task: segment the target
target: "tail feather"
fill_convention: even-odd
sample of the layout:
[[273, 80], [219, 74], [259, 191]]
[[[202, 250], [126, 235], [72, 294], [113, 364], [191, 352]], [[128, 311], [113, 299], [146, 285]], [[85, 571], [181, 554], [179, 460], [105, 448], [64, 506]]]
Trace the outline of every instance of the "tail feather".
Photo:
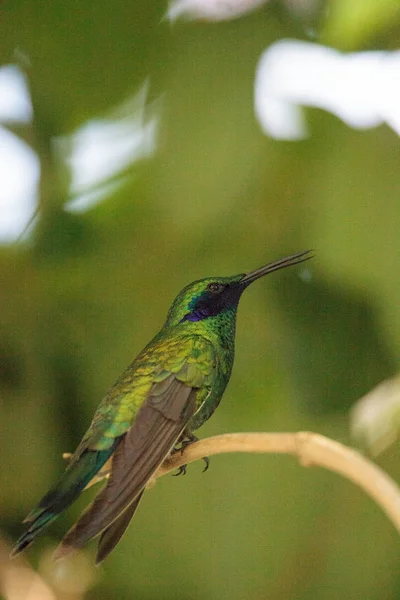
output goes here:
[[98, 549], [96, 557], [96, 565], [99, 565], [110, 553], [121, 539], [134, 515], [142, 497], [144, 490], [142, 490], [136, 497], [126, 510], [101, 534], [98, 546]]
[[49, 491], [29, 514], [24, 521], [30, 526], [19, 539], [14, 547], [10, 556], [15, 556], [31, 544], [34, 539], [52, 522], [56, 519], [61, 512], [76, 500], [80, 493], [101, 468], [113, 452], [115, 445], [109, 449], [100, 451], [85, 450], [79, 459], [71, 461], [71, 462], [60, 479]]

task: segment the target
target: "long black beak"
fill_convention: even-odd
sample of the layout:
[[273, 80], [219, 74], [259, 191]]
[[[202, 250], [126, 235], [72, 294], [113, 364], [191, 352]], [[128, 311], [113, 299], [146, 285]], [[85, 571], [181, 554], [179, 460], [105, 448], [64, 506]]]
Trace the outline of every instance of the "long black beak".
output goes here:
[[268, 264], [260, 268], [245, 274], [239, 283], [245, 287], [257, 279], [263, 276], [273, 272], [277, 270], [303, 262], [313, 257], [311, 250], [307, 250], [302, 252], [291, 255]]

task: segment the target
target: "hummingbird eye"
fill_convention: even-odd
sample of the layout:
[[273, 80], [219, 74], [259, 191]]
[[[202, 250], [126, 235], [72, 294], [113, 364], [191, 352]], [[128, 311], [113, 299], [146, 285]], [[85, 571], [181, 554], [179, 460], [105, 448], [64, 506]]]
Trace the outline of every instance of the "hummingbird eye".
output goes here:
[[208, 284], [207, 289], [212, 292], [216, 293], [220, 292], [225, 288], [224, 284], [219, 283], [215, 282], [211, 282], [213, 283]]

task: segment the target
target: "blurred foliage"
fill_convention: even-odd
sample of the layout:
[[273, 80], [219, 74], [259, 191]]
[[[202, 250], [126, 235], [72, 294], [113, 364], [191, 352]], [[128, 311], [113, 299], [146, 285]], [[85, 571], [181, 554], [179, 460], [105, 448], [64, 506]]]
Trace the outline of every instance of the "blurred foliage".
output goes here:
[[[301, 280], [291, 281], [287, 278], [280, 278], [276, 283], [280, 305], [289, 317], [283, 344], [287, 349], [287, 363], [293, 365], [293, 377], [299, 400], [305, 402], [304, 409], [320, 414], [338, 411], [345, 413], [359, 397], [369, 390], [385, 374], [393, 373], [397, 366], [389, 346], [381, 334], [379, 322], [375, 314], [373, 298], [359, 292], [341, 289], [329, 284], [321, 276], [305, 285]], [[292, 310], [293, 303], [309, 307], [309, 311], [299, 315]], [[357, 368], [349, 370], [349, 365], [356, 364]], [[318, 369], [310, 369], [310, 365], [318, 365]], [[365, 352], [360, 352], [360, 348], [364, 348]]]
[[382, 0], [378, 2], [375, 0], [352, 0], [352, 2], [347, 2], [347, 0], [335, 0], [330, 3], [332, 13], [325, 29], [324, 41], [328, 44], [334, 44], [345, 49], [355, 49], [368, 42], [382, 32], [384, 35], [386, 30], [391, 27], [394, 21], [399, 26], [398, 21], [400, 17], [400, 7], [397, 0]]
[[400, 431], [400, 400], [399, 385], [400, 377], [399, 375], [383, 381], [355, 403], [352, 409], [350, 417], [350, 422], [352, 437], [360, 447], [368, 450], [373, 456], [377, 456], [398, 440]]
[[[220, 409], [201, 431], [202, 436], [231, 431], [309, 429], [348, 441], [347, 415], [350, 404], [384, 378], [397, 372], [400, 347], [399, 217], [399, 138], [387, 127], [357, 133], [324, 112], [310, 111], [312, 138], [291, 144], [264, 139], [253, 116], [252, 91], [255, 66], [260, 53], [272, 42], [283, 37], [306, 38], [312, 25], [313, 35], [339, 47], [358, 49], [390, 48], [397, 44], [400, 21], [396, 2], [321, 2], [302, 16], [276, 1], [237, 21], [215, 24], [178, 24], [171, 28], [162, 18], [167, 6], [164, 1], [140, 2], [3, 0], [1, 17], [0, 64], [18, 63], [27, 75], [35, 119], [21, 134], [38, 154], [41, 165], [38, 220], [24, 242], [0, 248], [0, 351], [1, 527], [11, 539], [21, 532], [20, 521], [63, 469], [62, 452], [74, 449], [106, 389], [161, 325], [172, 297], [190, 280], [210, 274], [228, 274], [249, 270], [291, 251], [315, 248], [315, 259], [305, 267], [278, 274], [254, 286], [243, 299], [239, 313], [235, 370]], [[294, 461], [278, 457], [223, 456], [214, 459], [206, 476], [196, 464], [186, 477], [162, 480], [147, 496], [123, 541], [97, 574], [84, 598], [102, 600], [137, 598], [311, 600], [400, 598], [397, 534], [377, 508], [352, 485], [322, 471], [301, 469]], [[146, 79], [148, 86], [148, 113], [154, 114], [153, 101], [159, 102], [157, 152], [150, 158], [124, 166], [103, 201], [85, 212], [71, 212], [66, 205], [72, 197], [70, 165], [56, 141], [137, 94]], [[48, 551], [64, 533], [92, 492], [86, 494], [27, 555], [56, 590], [58, 566], [50, 576]], [[379, 461], [395, 478], [400, 479], [399, 451], [393, 447]]]

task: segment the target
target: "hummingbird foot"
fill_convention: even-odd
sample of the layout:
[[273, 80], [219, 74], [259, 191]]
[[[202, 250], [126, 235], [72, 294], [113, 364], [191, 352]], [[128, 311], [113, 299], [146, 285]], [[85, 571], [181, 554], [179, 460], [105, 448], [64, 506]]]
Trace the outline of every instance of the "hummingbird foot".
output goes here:
[[[182, 435], [179, 441], [180, 446], [179, 448], [175, 447], [173, 452], [181, 452], [182, 454], [187, 447], [196, 442], [199, 441], [199, 438], [189, 431], [185, 431]], [[187, 472], [187, 464], [180, 466], [177, 473], [173, 474], [173, 476], [185, 475]], [[205, 466], [202, 472], [206, 472], [208, 470], [210, 463], [209, 457], [203, 457], [203, 461], [205, 462]]]
[[202, 459], [205, 463], [205, 467], [204, 467], [202, 472], [204, 473], [205, 472], [208, 470], [210, 464], [210, 460], [209, 457], [203, 457]]
[[187, 464], [184, 464], [179, 467], [177, 472], [172, 474], [174, 475], [173, 476], [187, 475]]

